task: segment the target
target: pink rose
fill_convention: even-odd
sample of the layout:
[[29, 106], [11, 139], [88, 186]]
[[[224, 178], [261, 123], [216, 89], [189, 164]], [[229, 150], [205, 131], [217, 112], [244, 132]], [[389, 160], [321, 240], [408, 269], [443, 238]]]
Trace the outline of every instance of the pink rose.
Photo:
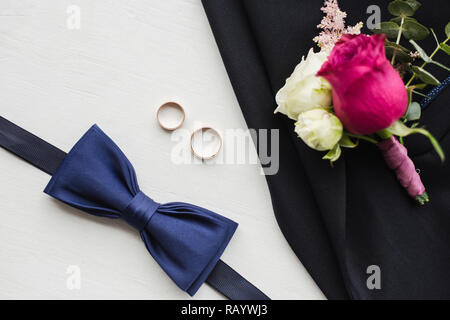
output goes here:
[[359, 35], [344, 35], [334, 47], [329, 57], [317, 74], [330, 82], [333, 92], [333, 102], [335, 113], [348, 131], [357, 134], [371, 134], [386, 128], [403, 116], [408, 106], [408, 98], [406, 89], [401, 77], [386, 58], [384, 45], [385, 35], [376, 35], [368, 36], [361, 34]]

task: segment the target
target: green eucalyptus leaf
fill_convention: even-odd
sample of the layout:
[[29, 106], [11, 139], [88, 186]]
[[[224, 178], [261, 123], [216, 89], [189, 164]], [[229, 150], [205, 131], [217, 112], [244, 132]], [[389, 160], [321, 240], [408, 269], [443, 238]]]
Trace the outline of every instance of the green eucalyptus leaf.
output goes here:
[[432, 74], [422, 68], [417, 66], [413, 66], [412, 69], [412, 70], [416, 76], [424, 82], [428, 84], [434, 85], [438, 85], [440, 84], [439, 80], [435, 78]]
[[396, 57], [397, 61], [404, 62], [412, 62], [413, 58], [409, 55], [410, 52], [411, 51], [400, 45], [390, 41], [386, 40], [385, 45], [386, 55], [391, 58], [393, 55], [395, 51], [396, 53]]
[[358, 147], [358, 140], [355, 142], [352, 141], [350, 137], [349, 137], [347, 133], [346, 135], [345, 132], [339, 142], [339, 144], [341, 147], [350, 148], [355, 148], [357, 145]]
[[450, 22], [446, 25], [445, 30], [445, 31], [447, 38], [450, 38]]
[[419, 1], [413, 0], [406, 0], [407, 3], [411, 6], [414, 11], [416, 11], [421, 7], [421, 3]]
[[389, 59], [392, 59], [394, 52], [396, 52], [396, 61], [403, 63], [408, 63], [413, 61], [413, 59], [410, 55], [403, 52], [404, 51], [399, 51], [392, 47], [386, 47], [386, 54]]
[[387, 131], [394, 135], [401, 137], [403, 137], [407, 136], [412, 133], [411, 130], [413, 130], [400, 121], [396, 121], [389, 127], [385, 129]]
[[421, 108], [420, 104], [416, 102], [412, 102], [409, 106], [405, 116], [407, 120], [408, 121], [412, 121], [419, 120], [421, 116]]
[[437, 46], [441, 45], [439, 43], [439, 41], [435, 33], [433, 28], [430, 28], [430, 30], [434, 38], [437, 45]]
[[373, 32], [379, 34], [383, 33], [386, 34], [387, 37], [391, 39], [396, 39], [397, 36], [400, 29], [399, 25], [393, 22], [381, 22], [378, 29], [373, 29]]
[[414, 15], [415, 11], [415, 10], [410, 4], [405, 1], [400, 0], [396, 0], [388, 4], [388, 9], [391, 14], [395, 16], [401, 16], [405, 17]]
[[422, 93], [415, 90], [412, 90], [412, 93], [416, 94], [425, 98], [430, 98], [430, 97]]
[[415, 83], [414, 88], [416, 88], [420, 90], [425, 89], [427, 85], [428, 84], [422, 83], [420, 84], [416, 84]]
[[449, 55], [450, 55], [450, 46], [444, 43], [441, 43], [440, 45], [440, 49]]
[[405, 22], [402, 27], [404, 36], [409, 40], [411, 39], [417, 41], [422, 40], [428, 37], [430, 33], [429, 29], [428, 28], [417, 22], [411, 21], [405, 21]]
[[342, 152], [342, 151], [339, 144], [337, 144], [321, 159], [328, 160], [333, 163], [334, 162], [338, 160]]
[[410, 40], [409, 42], [411, 43], [419, 54], [422, 59], [423, 60], [428, 63], [432, 61], [431, 59], [426, 53], [414, 40]]
[[400, 27], [401, 23], [402, 18], [404, 19], [404, 22], [407, 21], [419, 22], [414, 18], [410, 17], [393, 17], [395, 18], [390, 19], [390, 21], [395, 23], [399, 25]]
[[402, 137], [417, 133], [421, 134], [427, 137], [430, 141], [435, 150], [443, 162], [445, 160], [445, 156], [443, 151], [438, 141], [434, 138], [432, 134], [426, 130], [422, 128], [412, 128], [408, 127], [403, 123], [401, 121], [397, 121], [392, 125], [388, 128], [384, 130], [386, 130], [397, 136]]
[[385, 40], [385, 47], [388, 48], [393, 48], [397, 50], [397, 52], [401, 51], [402, 52], [409, 55], [410, 51], [410, 50], [399, 44], [397, 44], [394, 42], [387, 40]]
[[397, 49], [409, 54], [410, 50], [399, 44], [397, 44], [394, 42], [387, 40], [385, 40], [385, 46], [391, 46], [397, 48]]
[[436, 61], [433, 60], [429, 62], [431, 62], [431, 63], [436, 65], [450, 72], [450, 68]]

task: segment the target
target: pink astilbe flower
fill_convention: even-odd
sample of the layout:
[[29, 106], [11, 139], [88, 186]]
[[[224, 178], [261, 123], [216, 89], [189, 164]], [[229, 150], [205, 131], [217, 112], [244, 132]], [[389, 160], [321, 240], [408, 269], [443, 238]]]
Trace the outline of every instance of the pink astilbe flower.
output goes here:
[[344, 32], [344, 34], [346, 34], [357, 35], [361, 33], [361, 30], [364, 24], [362, 23], [364, 22], [359, 22], [354, 26], [348, 26]]
[[317, 27], [322, 30], [318, 36], [313, 39], [319, 46], [323, 50], [330, 52], [333, 47], [339, 40], [344, 34], [351, 34], [355, 35], [360, 34], [361, 29], [364, 23], [360, 22], [354, 26], [345, 27], [345, 19], [347, 16], [346, 12], [343, 12], [339, 7], [337, 0], [325, 0], [324, 5], [321, 9], [325, 15], [320, 23]]

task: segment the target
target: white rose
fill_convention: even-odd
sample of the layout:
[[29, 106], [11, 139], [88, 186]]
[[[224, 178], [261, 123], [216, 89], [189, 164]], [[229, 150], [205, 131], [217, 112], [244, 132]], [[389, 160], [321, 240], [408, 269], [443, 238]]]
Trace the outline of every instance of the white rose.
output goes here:
[[327, 54], [324, 52], [315, 53], [311, 47], [306, 59], [302, 56], [302, 61], [297, 65], [293, 73], [286, 81], [285, 86], [280, 89], [276, 96], [276, 101], [278, 106], [274, 113], [280, 112], [286, 115], [292, 119], [297, 120], [299, 113], [316, 108], [329, 108], [332, 103], [332, 97], [331, 86], [324, 78], [315, 76], [327, 58]]
[[333, 114], [323, 109], [313, 109], [300, 114], [296, 123], [295, 131], [302, 140], [310, 147], [319, 151], [331, 150], [341, 138], [343, 134], [343, 126], [340, 120]]

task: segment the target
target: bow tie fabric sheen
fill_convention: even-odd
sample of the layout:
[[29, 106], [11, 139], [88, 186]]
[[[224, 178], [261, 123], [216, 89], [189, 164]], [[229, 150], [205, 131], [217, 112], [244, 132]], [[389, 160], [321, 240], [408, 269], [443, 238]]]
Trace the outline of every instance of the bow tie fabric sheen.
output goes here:
[[190, 204], [179, 202], [159, 204], [140, 191], [133, 166], [118, 147], [98, 126], [94, 125], [75, 145], [58, 168], [44, 191], [51, 196], [73, 207], [94, 215], [109, 218], [121, 218], [138, 230], [149, 252], [174, 282], [183, 290], [193, 296], [213, 269], [237, 228], [236, 223], [211, 211]]
[[71, 206], [96, 216], [117, 219], [122, 219], [138, 231], [149, 252], [168, 275], [181, 289], [193, 296], [205, 281], [231, 299], [258, 299], [265, 300], [269, 298], [219, 259], [232, 237], [237, 227], [237, 223], [207, 209], [183, 202], [175, 202], [163, 204], [157, 203], [140, 190], [134, 168], [118, 146], [96, 125], [92, 126], [67, 154], [5, 119], [0, 116], [0, 145], [44, 171], [53, 175], [44, 192], [53, 197]]

